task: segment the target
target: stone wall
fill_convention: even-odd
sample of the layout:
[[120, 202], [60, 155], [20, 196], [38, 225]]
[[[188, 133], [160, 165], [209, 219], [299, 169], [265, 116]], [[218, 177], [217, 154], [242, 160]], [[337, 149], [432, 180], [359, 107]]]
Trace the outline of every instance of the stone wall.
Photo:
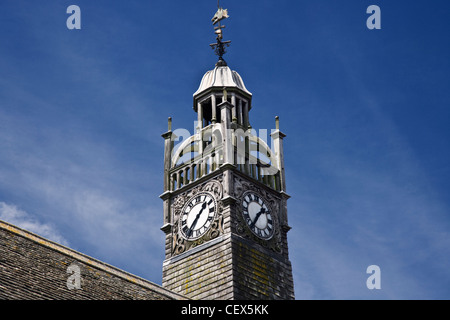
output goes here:
[[163, 268], [163, 287], [193, 299], [224, 300], [233, 299], [232, 262], [230, 235], [226, 235], [213, 240], [165, 261]]
[[228, 234], [199, 246], [173, 258], [166, 260], [163, 269], [163, 286], [172, 291], [186, 296], [193, 299], [222, 300], [294, 300], [294, 292], [291, 265], [289, 261], [263, 248], [259, 248], [247, 240], [232, 234]]
[[[250, 181], [239, 172], [224, 169], [215, 175], [206, 176], [202, 184], [194, 182], [191, 188], [185, 188], [173, 193], [173, 199], [169, 200], [169, 193], [165, 198], [168, 221], [162, 229], [166, 234], [166, 244], [165, 248], [166, 258], [163, 264], [163, 287], [196, 300], [291, 300], [295, 298], [293, 284], [292, 269], [288, 254], [287, 239], [287, 222], [282, 216], [283, 211], [286, 201], [279, 192], [270, 189], [257, 181]], [[223, 191], [216, 197], [220, 208], [218, 215], [223, 217], [222, 233], [218, 237], [211, 240], [198, 242], [188, 247], [185, 240], [178, 237], [177, 219], [174, 212], [181, 212], [180, 208], [192, 195], [192, 190], [203, 191], [203, 187], [216, 181]], [[264, 194], [266, 198], [272, 200], [277, 229], [276, 235], [268, 240], [262, 240], [253, 235], [242, 219], [240, 208], [242, 193], [247, 190], [254, 190]], [[180, 239], [183, 246], [181, 253], [176, 252], [181, 248]]]
[[291, 262], [279, 255], [273, 253], [238, 236], [233, 236], [232, 246], [233, 254], [233, 263], [234, 285], [235, 289], [234, 294], [234, 299], [239, 300], [246, 299], [269, 300], [295, 300], [294, 293]]
[[[136, 299], [159, 300], [184, 300], [183, 296], [174, 293], [155, 284], [73, 250], [53, 242], [7, 223], [0, 221], [0, 299], [25, 299], [29, 300], [52, 299], [61, 300], [65, 299], [82, 300], [86, 299], [103, 300], [117, 299], [122, 300]], [[74, 269], [79, 271], [79, 282], [74, 281], [77, 274]]]

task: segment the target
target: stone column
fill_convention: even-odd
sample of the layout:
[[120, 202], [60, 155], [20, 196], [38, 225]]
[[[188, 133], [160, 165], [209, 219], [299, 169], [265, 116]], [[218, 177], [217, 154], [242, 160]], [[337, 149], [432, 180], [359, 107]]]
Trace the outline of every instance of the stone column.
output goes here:
[[172, 153], [174, 144], [173, 142], [176, 137], [172, 132], [172, 118], [168, 117], [168, 131], [161, 136], [164, 138], [164, 180], [163, 185], [164, 193], [159, 197], [164, 201], [163, 208], [163, 226], [161, 229], [167, 234], [170, 230], [171, 222], [169, 206], [171, 191], [171, 181], [170, 172], [172, 160]]
[[224, 96], [225, 98], [223, 102], [219, 105], [221, 113], [221, 126], [222, 136], [223, 154], [224, 164], [233, 164], [233, 158], [234, 158], [232, 142], [231, 127], [231, 112], [232, 106], [226, 99], [226, 90], [224, 90]]
[[217, 105], [216, 98], [215, 94], [212, 94], [211, 97], [211, 103], [212, 113], [212, 117], [211, 121], [214, 125], [216, 123], [217, 119], [216, 113], [216, 109]]
[[286, 188], [285, 173], [284, 163], [283, 142], [283, 138], [287, 136], [279, 130], [279, 120], [278, 116], [274, 119], [276, 119], [276, 129], [271, 134], [272, 139], [273, 143], [273, 150], [271, 150], [275, 153], [276, 159], [275, 158], [277, 168], [278, 168], [280, 175], [280, 191], [286, 192]]
[[197, 104], [197, 109], [198, 117], [197, 122], [198, 120], [197, 128], [199, 128], [201, 130], [203, 127], [203, 108], [201, 103], [199, 101]]
[[170, 181], [169, 170], [171, 169], [172, 153], [174, 144], [173, 141], [176, 137], [172, 132], [172, 118], [168, 117], [168, 131], [161, 136], [164, 138], [164, 191], [169, 191], [170, 189]]

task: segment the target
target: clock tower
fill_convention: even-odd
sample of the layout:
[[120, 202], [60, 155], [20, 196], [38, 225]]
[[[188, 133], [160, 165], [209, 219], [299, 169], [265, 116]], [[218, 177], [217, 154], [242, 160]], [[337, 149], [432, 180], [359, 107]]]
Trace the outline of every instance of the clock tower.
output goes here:
[[168, 131], [162, 135], [165, 147], [164, 160], [164, 193], [160, 196], [163, 201], [164, 223], [161, 229], [165, 234], [165, 259], [163, 263], [163, 287], [194, 299], [246, 300], [253, 299], [294, 299], [292, 270], [288, 254], [287, 233], [290, 229], [287, 218], [287, 199], [283, 154], [283, 140], [285, 136], [279, 129], [279, 118], [275, 118], [275, 129], [267, 136], [267, 130], [259, 130], [259, 135], [250, 125], [250, 112], [252, 108], [252, 94], [247, 90], [241, 77], [236, 71], [231, 70], [223, 58], [230, 41], [223, 41], [221, 20], [228, 18], [228, 10], [219, 8], [213, 19], [217, 42], [210, 45], [219, 57], [214, 69], [206, 72], [197, 91], [193, 94], [193, 108], [196, 114], [195, 133], [176, 144], [178, 130], [172, 131], [172, 119], [169, 118]]

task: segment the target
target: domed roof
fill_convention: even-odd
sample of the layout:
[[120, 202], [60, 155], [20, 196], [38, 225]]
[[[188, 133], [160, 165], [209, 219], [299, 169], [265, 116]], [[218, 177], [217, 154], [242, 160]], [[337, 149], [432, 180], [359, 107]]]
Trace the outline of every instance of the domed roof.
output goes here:
[[217, 88], [222, 89], [225, 87], [234, 87], [239, 89], [243, 91], [247, 94], [251, 96], [252, 94], [247, 90], [241, 77], [237, 72], [232, 70], [228, 66], [216, 66], [213, 70], [207, 71], [203, 77], [200, 85], [198, 89], [194, 94], [194, 98], [203, 92], [210, 88], [216, 87]]

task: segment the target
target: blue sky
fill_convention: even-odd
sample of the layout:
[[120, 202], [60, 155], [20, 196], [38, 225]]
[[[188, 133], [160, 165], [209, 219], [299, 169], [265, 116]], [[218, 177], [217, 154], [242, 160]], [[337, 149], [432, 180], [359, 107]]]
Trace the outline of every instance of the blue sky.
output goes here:
[[[220, 1], [229, 10], [230, 18], [226, 21], [225, 38], [233, 41], [225, 58], [232, 69], [238, 71], [253, 96], [253, 108], [249, 116], [254, 129], [274, 129], [274, 116], [279, 115], [281, 129], [287, 136], [284, 143], [287, 175], [290, 250], [297, 299], [450, 299], [450, 293], [450, 68], [449, 57], [450, 3], [446, 1], [326, 0], [282, 1]], [[197, 89], [204, 73], [214, 67], [216, 58], [208, 45], [215, 41], [210, 18], [216, 12], [216, 1], [72, 1], [50, 0], [46, 1], [2, 0], [0, 14], [0, 218], [16, 224], [156, 283], [160, 284], [163, 257], [162, 202], [158, 197], [162, 192], [163, 140], [160, 136], [167, 128], [167, 117], [172, 116], [174, 128], [192, 129], [196, 115], [192, 108], [192, 95]], [[74, 3], [81, 8], [81, 30], [68, 30], [66, 8]], [[368, 30], [366, 8], [373, 3], [381, 8], [381, 30]], [[374, 264], [381, 268], [381, 290], [368, 290], [366, 268]]]

